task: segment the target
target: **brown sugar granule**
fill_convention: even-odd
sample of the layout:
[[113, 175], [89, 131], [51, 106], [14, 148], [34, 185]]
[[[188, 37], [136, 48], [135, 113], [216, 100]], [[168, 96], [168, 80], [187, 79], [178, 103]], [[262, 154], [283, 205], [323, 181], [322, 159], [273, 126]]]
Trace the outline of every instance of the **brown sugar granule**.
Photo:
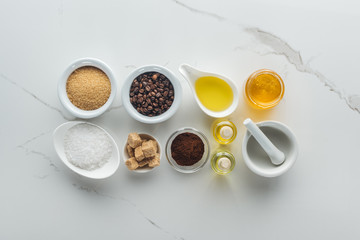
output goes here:
[[79, 68], [72, 72], [67, 81], [66, 86], [67, 95], [70, 101], [77, 107], [83, 110], [94, 110], [99, 108], [104, 105], [107, 101], [110, 95], [111, 91], [111, 84], [109, 79], [105, 73], [101, 70], [95, 67], [89, 66], [85, 66], [80, 68]]
[[185, 166], [191, 166], [200, 161], [203, 155], [204, 151], [204, 144], [200, 137], [192, 133], [183, 133], [176, 136], [171, 145], [171, 153], [172, 157], [176, 162], [178, 165]]

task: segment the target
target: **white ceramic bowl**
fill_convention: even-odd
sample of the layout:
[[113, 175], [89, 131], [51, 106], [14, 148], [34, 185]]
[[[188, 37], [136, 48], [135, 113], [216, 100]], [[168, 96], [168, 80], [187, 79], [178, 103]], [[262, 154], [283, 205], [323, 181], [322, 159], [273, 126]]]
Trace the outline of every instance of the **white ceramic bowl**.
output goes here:
[[[76, 121], [71, 121], [62, 124], [55, 129], [53, 135], [53, 141], [55, 149], [58, 155], [64, 164], [70, 169], [76, 173], [83, 176], [94, 179], [103, 179], [109, 177], [115, 173], [119, 166], [120, 162], [119, 150], [112, 136], [106, 131], [102, 128], [94, 124], [86, 122]], [[113, 148], [112, 149], [112, 155], [108, 162], [103, 165], [102, 167], [91, 171], [85, 170], [75, 166], [69, 162], [66, 156], [64, 148], [64, 139], [67, 132], [70, 128], [78, 124], [82, 124], [83, 123], [89, 124], [97, 127], [106, 133], [110, 139], [112, 143]]]
[[[182, 88], [179, 80], [171, 71], [164, 67], [156, 65], [146, 65], [135, 70], [128, 75], [122, 87], [121, 94], [123, 105], [130, 116], [139, 121], [144, 123], [151, 124], [159, 123], [165, 121], [174, 115], [180, 106], [182, 99]], [[136, 110], [132, 105], [130, 101], [130, 90], [133, 80], [140, 75], [147, 72], [158, 72], [164, 75], [169, 79], [173, 86], [174, 90], [174, 100], [170, 108], [165, 112], [158, 116], [151, 117], [143, 115]]]
[[286, 158], [284, 162], [280, 165], [273, 165], [270, 160], [270, 159], [249, 131], [246, 131], [243, 141], [242, 148], [243, 159], [250, 170], [259, 175], [265, 177], [274, 177], [279, 176], [288, 171], [293, 165], [297, 158], [298, 154], [298, 146], [296, 138], [292, 131], [285, 125], [279, 122], [273, 121], [266, 121], [257, 123], [257, 125], [272, 142], [275, 146], [279, 148], [284, 153]]
[[[161, 149], [159, 141], [154, 137], [146, 133], [138, 133], [141, 138], [141, 139], [152, 140], [156, 141], [158, 149], [158, 153], [160, 154], [160, 165], [161, 163]], [[122, 157], [124, 162], [125, 163], [127, 159], [131, 158], [130, 157], [126, 149], [127, 141], [125, 141], [125, 143], [123, 147]], [[145, 173], [153, 170], [159, 167], [153, 167], [155, 168], [146, 167], [148, 168], [144, 168], [133, 170], [133, 172], [140, 173]]]
[[[117, 84], [114, 76], [110, 67], [100, 60], [92, 58], [83, 58], [77, 60], [68, 66], [62, 75], [58, 84], [58, 94], [60, 101], [65, 108], [73, 115], [80, 118], [87, 119], [93, 118], [98, 116], [104, 113], [111, 105], [115, 97], [117, 88]], [[110, 81], [111, 85], [111, 92], [109, 97], [106, 103], [101, 107], [97, 109], [88, 111], [87, 110], [83, 110], [79, 108], [72, 104], [67, 95], [66, 88], [66, 84], [68, 79], [72, 72], [79, 68], [86, 66], [92, 66], [98, 68], [104, 72], [108, 77]]]

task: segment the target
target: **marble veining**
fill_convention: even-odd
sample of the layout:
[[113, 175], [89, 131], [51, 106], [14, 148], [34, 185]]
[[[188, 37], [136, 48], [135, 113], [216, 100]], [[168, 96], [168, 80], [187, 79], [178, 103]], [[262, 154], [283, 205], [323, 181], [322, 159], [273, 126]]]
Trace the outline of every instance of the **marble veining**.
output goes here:
[[[184, 240], [184, 237], [178, 237], [172, 234], [163, 228], [153, 220], [145, 215], [137, 206], [136, 204], [122, 197], [118, 198], [111, 195], [102, 193], [95, 189], [85, 186], [74, 183], [71, 185], [80, 191], [84, 191], [88, 193], [93, 193], [101, 197], [108, 198], [114, 200], [120, 200], [127, 203], [129, 205], [143, 218], [153, 226], [166, 234], [171, 236], [175, 239]], [[29, 148], [28, 145], [33, 142], [44, 136], [49, 135], [50, 131], [40, 133], [40, 134], [31, 138], [23, 143], [17, 146], [17, 148], [24, 150], [26, 155], [33, 154], [41, 157], [49, 162], [49, 166], [53, 168], [57, 172], [61, 172], [58, 166], [53, 162], [52, 158], [44, 153]], [[40, 174], [33, 176], [41, 180], [46, 179], [50, 174]], [[119, 109], [123, 105], [112, 108], [115, 109]]]
[[176, 4], [185, 8], [194, 13], [201, 14], [203, 15], [212, 17], [218, 20], [219, 21], [227, 21], [227, 19], [226, 18], [221, 16], [214, 13], [208, 12], [191, 7], [182, 2], [177, 0], [173, 0]]
[[269, 47], [273, 50], [270, 54], [281, 55], [285, 57], [289, 63], [290, 63], [300, 72], [307, 73], [313, 75], [318, 79], [331, 91], [337, 94], [339, 98], [345, 100], [346, 104], [352, 109], [360, 113], [360, 95], [351, 95], [347, 96], [345, 92], [335, 85], [332, 81], [327, 78], [321, 73], [315, 69], [311, 68], [309, 64], [304, 64], [300, 52], [294, 49], [286, 42], [280, 38], [271, 33], [262, 30], [258, 28], [246, 28], [245, 31], [250, 34], [254, 36], [256, 40], [265, 45]]
[[43, 132], [33, 137], [21, 144], [16, 147], [20, 148], [25, 148], [25, 146], [41, 137], [51, 132], [49, 131], [45, 132]]
[[16, 87], [20, 89], [24, 92], [33, 97], [34, 99], [42, 104], [47, 107], [57, 112], [61, 115], [63, 119], [70, 121], [75, 119], [67, 117], [63, 111], [51, 105], [40, 98], [33, 93], [9, 78], [2, 73], [0, 73], [0, 77], [5, 80], [12, 84]]
[[125, 203], [133, 208], [137, 214], [143, 218], [148, 222], [154, 227], [159, 230], [170, 236], [174, 239], [181, 240], [186, 240], [182, 237], [178, 237], [172, 234], [166, 230], [150, 218], [146, 216], [136, 204], [127, 199], [122, 197], [118, 198], [107, 194], [102, 193], [95, 189], [86, 186], [82, 186], [75, 183], [73, 183], [72, 186], [81, 191], [84, 191], [88, 193], [93, 193], [101, 197], [105, 197], [114, 200], [119, 200]]
[[[306, 58], [305, 50], [313, 49], [313, 44], [321, 44], [323, 40], [305, 41], [301, 48], [290, 41], [285, 41], [287, 32], [270, 31], [261, 24], [277, 24], [266, 16], [257, 16], [259, 24], [251, 23], [252, 19], [234, 17], [210, 8], [205, 1], [196, 3], [188, 0], [172, 0], [160, 6], [165, 13], [161, 14], [159, 7], [145, 1], [141, 3], [144, 11], [139, 14], [137, 2], [104, 4], [91, 2], [85, 9], [86, 2], [67, 2], [59, 0], [57, 5], [40, 1], [38, 5], [23, 3], [26, 7], [21, 9], [10, 1], [0, 8], [3, 18], [7, 19], [17, 12], [20, 17], [2, 25], [4, 47], [1, 62], [0, 81], [3, 85], [4, 109], [9, 110], [4, 118], [4, 124], [15, 125], [17, 132], [9, 138], [13, 130], [5, 126], [0, 132], [4, 145], [11, 147], [2, 151], [3, 169], [3, 203], [0, 239], [20, 238], [36, 239], [40, 237], [61, 239], [62, 227], [70, 227], [69, 234], [78, 237], [73, 227], [88, 222], [80, 213], [79, 218], [72, 218], [72, 211], [59, 212], [53, 205], [64, 192], [54, 190], [54, 185], [74, 195], [76, 200], [84, 200], [84, 208], [89, 214], [103, 211], [99, 216], [99, 228], [80, 233], [86, 238], [103, 235], [103, 230], [111, 224], [109, 235], [116, 237], [120, 234], [133, 234], [132, 229], [125, 229], [118, 222], [134, 222], [138, 230], [135, 234], [145, 235], [149, 238], [185, 240], [183, 236], [193, 239], [218, 239], [224, 232], [231, 237], [260, 239], [269, 238], [287, 239], [295, 235], [310, 239], [314, 236], [340, 238], [345, 234], [348, 239], [359, 235], [356, 225], [356, 218], [359, 214], [358, 200], [359, 196], [356, 191], [357, 173], [356, 148], [358, 131], [356, 117], [360, 110], [360, 92], [355, 88], [348, 90], [341, 88], [347, 84], [357, 84], [356, 78], [338, 79], [328, 72], [340, 73], [341, 69], [326, 72], [326, 68], [317, 67], [312, 61], [313, 57]], [[233, 29], [224, 43], [206, 42], [196, 55], [215, 44], [233, 48], [220, 57], [229, 57], [230, 67], [236, 66], [236, 61], [230, 59], [239, 59], [245, 51], [252, 52], [251, 57], [269, 56], [267, 60], [281, 63], [276, 66], [285, 78], [290, 73], [296, 73], [299, 82], [288, 82], [294, 86], [322, 86], [313, 90], [320, 94], [312, 97], [337, 101], [339, 109], [325, 106], [316, 118], [309, 121], [300, 121], [287, 114], [286, 119], [298, 133], [297, 137], [302, 146], [297, 165], [292, 172], [282, 178], [270, 180], [258, 178], [245, 168], [239, 154], [238, 172], [228, 177], [226, 181], [216, 181], [204, 172], [192, 177], [198, 183], [189, 185], [180, 175], [163, 173], [134, 181], [125, 175], [123, 186], [145, 188], [149, 182], [142, 186], [141, 181], [151, 181], [154, 201], [148, 210], [148, 199], [126, 188], [120, 189], [118, 179], [106, 179], [109, 190], [77, 176], [68, 177], [69, 172], [51, 147], [53, 127], [61, 122], [79, 120], [68, 113], [57, 100], [56, 90], [52, 96], [31, 88], [45, 79], [38, 78], [30, 79], [27, 71], [35, 71], [37, 67], [46, 66], [46, 59], [52, 58], [55, 65], [91, 49], [90, 54], [114, 60], [114, 53], [121, 52], [123, 58], [131, 54], [132, 48], [126, 48], [130, 42], [124, 36], [137, 35], [134, 26], [144, 26], [144, 17], [149, 20], [148, 25], [160, 24], [171, 34], [174, 26], [186, 25], [190, 34], [199, 34], [192, 23], [221, 32], [226, 28]], [[354, 31], [359, 16], [344, 16], [350, 12], [348, 4], [341, 4], [347, 8], [329, 12], [332, 8], [316, 6], [312, 9], [300, 9], [308, 5], [302, 1], [292, 4], [281, 1], [282, 12], [315, 15], [302, 19], [290, 19], [278, 28], [291, 27], [299, 20], [310, 31], [326, 26], [322, 33], [329, 38], [319, 51], [338, 42], [345, 48], [333, 53], [347, 64], [356, 62], [358, 32]], [[165, 140], [172, 126], [181, 126], [187, 123], [185, 114], [180, 115], [164, 125], [144, 126], [132, 122], [131, 116], [122, 116], [124, 125], [143, 129]], [[103, 41], [97, 35], [85, 45], [76, 45], [99, 22], [99, 30], [108, 33], [110, 37], [105, 46], [90, 47]], [[175, 48], [169, 54], [154, 57], [155, 62], [163, 61], [175, 71], [178, 63], [174, 58], [183, 48]], [[255, 3], [234, 1], [230, 6], [245, 11], [258, 6], [265, 11], [262, 5], [271, 6], [265, 0]], [[192, 219], [185, 223], [189, 228], [180, 229], [171, 221], [195, 209]], [[39, 116], [34, 116], [25, 124], [19, 117], [28, 111], [21, 112], [27, 107], [32, 108]], [[121, 68], [126, 74], [141, 66], [138, 61], [123, 63]], [[280, 236], [273, 223], [294, 216], [294, 221], [286, 223]], [[117, 101], [104, 114], [124, 112], [121, 101]], [[175, 44], [159, 41], [155, 38], [148, 41], [156, 47], [171, 48]], [[25, 58], [16, 63], [23, 66], [20, 79], [10, 72], [18, 69], [11, 65], [19, 58]], [[132, 19], [131, 26], [123, 28], [112, 28], [127, 19]], [[117, 123], [110, 119], [98, 118], [94, 122], [105, 123], [118, 127]], [[86, 207], [108, 203], [114, 210], [94, 208]], [[346, 128], [327, 129], [342, 121], [347, 121]], [[84, 33], [69, 40], [69, 33], [77, 32], [80, 26]], [[197, 119], [196, 109], [185, 109], [185, 113]], [[71, 198], [65, 198], [64, 206], [75, 209]], [[30, 169], [23, 168], [16, 174], [7, 171], [18, 168], [21, 163]], [[336, 219], [327, 222], [328, 213], [336, 214]], [[8, 101], [20, 96], [23, 104]], [[42, 6], [42, 11], [34, 17], [32, 11]], [[178, 36], [179, 40], [187, 43], [187, 36]], [[67, 50], [60, 58], [56, 57], [63, 48]], [[323, 106], [311, 105], [309, 112]], [[299, 224], [304, 226], [304, 218], [306, 231], [296, 228]], [[120, 139], [125, 129], [121, 128], [117, 132]], [[46, 49], [37, 55], [32, 54], [39, 49]], [[31, 178], [30, 184], [18, 184]], [[169, 18], [167, 22], [162, 22], [162, 15]], [[170, 185], [177, 191], [166, 191]], [[175, 205], [170, 214], [165, 210]], [[93, 19], [94, 13], [98, 14], [100, 18]], [[120, 168], [118, 174], [128, 170]], [[226, 219], [220, 223], [213, 219]], [[193, 59], [194, 66], [198, 66], [197, 60]], [[46, 121], [47, 117], [57, 123]], [[237, 9], [228, 11], [236, 14]], [[349, 114], [343, 117], [345, 109]], [[120, 87], [123, 79], [118, 79]], [[107, 49], [115, 50], [108, 54]], [[348, 28], [342, 28], [348, 22]], [[295, 95], [288, 100], [295, 100]], [[192, 56], [180, 55], [185, 58]]]
[[[60, 172], [60, 171], [59, 167], [55, 164], [51, 157], [42, 152], [32, 149], [28, 147], [28, 144], [35, 141], [44, 136], [48, 135], [51, 132], [49, 131], [41, 133], [38, 135], [33, 137], [21, 144], [16, 147], [23, 150], [25, 150], [24, 151], [26, 155], [33, 154], [38, 156], [44, 159], [49, 162], [49, 166], [53, 168], [56, 172]], [[47, 177], [47, 176], [44, 175], [43, 177], [39, 177], [42, 178], [43, 179]], [[36, 176], [38, 177], [40, 176]]]
[[[348, 107], [356, 112], [360, 113], [360, 95], [357, 94], [347, 95], [344, 90], [342, 90], [333, 82], [326, 77], [320, 72], [312, 68], [311, 68], [309, 64], [304, 64], [301, 54], [293, 48], [285, 41], [276, 35], [266, 31], [260, 29], [256, 27], [243, 27], [243, 25], [239, 23], [235, 24], [243, 29], [243, 31], [249, 34], [255, 38], [258, 42], [272, 49], [272, 51], [260, 54], [262, 55], [266, 54], [267, 55], [272, 54], [277, 55], [284, 56], [290, 64], [291, 64], [300, 72], [309, 74], [314, 76], [322, 82], [328, 89], [336, 94], [340, 99], [344, 100]], [[178, 0], [173, 0], [176, 4], [187, 9], [195, 14], [199, 14], [214, 18], [217, 20], [234, 24], [233, 22], [226, 18], [216, 14], [191, 7]]]

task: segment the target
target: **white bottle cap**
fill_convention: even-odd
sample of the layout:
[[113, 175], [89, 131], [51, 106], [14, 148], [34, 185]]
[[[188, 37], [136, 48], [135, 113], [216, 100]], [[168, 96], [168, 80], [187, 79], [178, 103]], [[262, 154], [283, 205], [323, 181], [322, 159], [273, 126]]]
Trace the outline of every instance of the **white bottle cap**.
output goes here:
[[229, 170], [231, 167], [231, 163], [230, 159], [229, 159], [226, 157], [221, 157], [217, 162], [218, 167], [222, 170], [225, 171]]
[[222, 128], [221, 126], [220, 132], [220, 136], [224, 139], [230, 139], [233, 135], [233, 129], [231, 127], [227, 126], [223, 126]]

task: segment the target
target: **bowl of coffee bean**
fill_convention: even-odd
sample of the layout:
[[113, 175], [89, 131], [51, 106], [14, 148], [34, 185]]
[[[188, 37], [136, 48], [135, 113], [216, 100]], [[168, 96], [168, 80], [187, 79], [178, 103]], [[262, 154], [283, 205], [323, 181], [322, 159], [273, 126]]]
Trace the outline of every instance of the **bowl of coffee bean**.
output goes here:
[[173, 116], [180, 106], [182, 98], [182, 88], [179, 80], [171, 71], [164, 67], [156, 65], [148, 65], [136, 69], [127, 77], [122, 88], [122, 100], [124, 107], [131, 117], [143, 123], [153, 124], [162, 122]]

